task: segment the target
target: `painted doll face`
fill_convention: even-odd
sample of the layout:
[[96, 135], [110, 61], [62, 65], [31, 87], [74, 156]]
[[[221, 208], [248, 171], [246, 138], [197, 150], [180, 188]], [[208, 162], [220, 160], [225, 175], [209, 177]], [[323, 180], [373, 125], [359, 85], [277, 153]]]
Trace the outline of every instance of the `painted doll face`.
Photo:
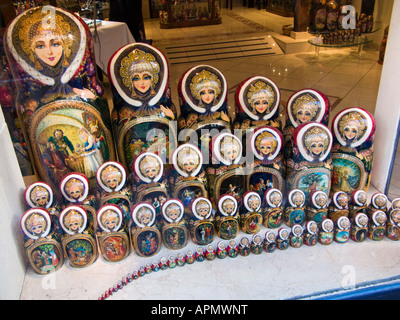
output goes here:
[[260, 148], [259, 146], [260, 152], [264, 155], [268, 155], [272, 153], [274, 148], [272, 144], [270, 139], [263, 139], [260, 143]]
[[382, 196], [378, 196], [375, 201], [377, 206], [380, 207], [384, 207], [386, 204], [386, 198]]
[[33, 202], [39, 207], [43, 207], [48, 203], [49, 197], [48, 193], [44, 194], [45, 193], [41, 193], [41, 194], [36, 196]]
[[215, 95], [215, 91], [214, 89], [205, 87], [200, 92], [200, 97], [202, 101], [206, 104], [210, 104], [214, 101]]
[[310, 147], [313, 154], [317, 156], [321, 154], [324, 149], [324, 145], [323, 141], [316, 141], [312, 143]]
[[353, 140], [356, 136], [358, 132], [356, 127], [348, 126], [346, 126], [343, 131], [344, 136], [349, 140]]
[[326, 196], [321, 194], [322, 195], [319, 195], [316, 199], [317, 206], [318, 205], [322, 207], [326, 205], [327, 204], [327, 200], [328, 200]]
[[225, 158], [232, 161], [236, 159], [238, 155], [238, 148], [234, 145], [230, 145], [232, 146], [227, 147], [222, 150], [222, 152]]
[[148, 72], [140, 72], [142, 73], [137, 73], [133, 76], [132, 81], [133, 85], [136, 89], [137, 90], [142, 93], [146, 93], [150, 88], [152, 83], [152, 79], [150, 73]]
[[112, 189], [116, 188], [116, 187], [118, 183], [118, 176], [113, 174], [109, 174], [111, 175], [108, 175], [106, 181], [105, 181], [108, 187], [110, 187]]
[[200, 216], [205, 217], [207, 216], [209, 212], [209, 208], [208, 205], [202, 205], [197, 208], [197, 212]]
[[361, 192], [358, 196], [358, 201], [363, 204], [365, 204], [367, 200], [367, 198], [366, 194], [362, 193]]
[[45, 63], [50, 66], [54, 66], [60, 61], [63, 51], [63, 41], [59, 36], [55, 35], [51, 33], [42, 33], [34, 40], [33, 45], [33, 49], [39, 59]]
[[297, 208], [298, 207], [299, 207], [303, 205], [304, 200], [302, 194], [298, 193], [295, 193], [293, 197], [293, 202]]
[[260, 202], [258, 198], [256, 197], [251, 197], [249, 200], [249, 204], [251, 209], [255, 211], [256, 211], [260, 204]]
[[158, 170], [156, 166], [153, 166], [151, 165], [146, 168], [144, 173], [148, 178], [152, 179], [158, 174]]
[[195, 167], [195, 161], [194, 163], [193, 159], [188, 159], [183, 162], [183, 167], [185, 171], [189, 173], [192, 172]]
[[38, 235], [42, 234], [44, 231], [44, 225], [40, 223], [39, 223], [37, 224], [36, 224], [31, 227], [31, 232], [32, 230], [33, 234]]
[[71, 219], [68, 225], [69, 230], [74, 231], [78, 231], [80, 227], [80, 222], [76, 219]]
[[254, 102], [254, 106], [257, 112], [259, 113], [263, 113], [268, 109], [269, 103], [267, 99], [265, 98], [263, 99], [259, 99], [255, 101]]
[[150, 222], [151, 218], [150, 214], [144, 214], [140, 217], [140, 221], [143, 225], [147, 226]]
[[68, 192], [68, 194], [69, 194], [71, 198], [75, 199], [79, 199], [82, 195], [81, 191], [79, 187], [80, 186], [71, 186]]
[[311, 120], [311, 115], [310, 111], [303, 109], [299, 109], [297, 113], [297, 118], [300, 123], [305, 123]]
[[343, 195], [340, 195], [337, 200], [338, 204], [343, 207], [347, 206], [348, 202], [348, 200], [347, 196]]
[[112, 220], [107, 220], [105, 223], [106, 228], [109, 230], [113, 230], [115, 227], [117, 223], [116, 219], [110, 219]]

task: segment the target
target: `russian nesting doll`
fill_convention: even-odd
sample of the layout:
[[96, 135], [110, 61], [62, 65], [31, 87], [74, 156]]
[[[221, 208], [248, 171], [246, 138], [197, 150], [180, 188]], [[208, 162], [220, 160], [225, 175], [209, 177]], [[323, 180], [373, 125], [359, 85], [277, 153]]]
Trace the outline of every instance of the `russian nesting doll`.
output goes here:
[[331, 175], [332, 163], [330, 154], [332, 145], [332, 135], [329, 129], [321, 123], [311, 122], [298, 126], [293, 133], [293, 146], [291, 156], [287, 160], [287, 190], [300, 189], [304, 192], [307, 198], [315, 191], [322, 191], [329, 195], [331, 187]]
[[96, 169], [104, 162], [115, 159], [109, 108], [104, 95], [105, 91], [97, 77], [91, 32], [85, 23], [78, 16], [59, 8], [46, 6], [32, 8], [19, 15], [10, 23], [5, 36], [5, 45], [7, 57], [13, 72], [14, 79], [21, 79], [15, 82], [17, 91], [16, 108], [23, 130], [24, 136], [28, 143], [35, 167], [41, 179], [51, 185], [59, 198], [58, 185], [66, 174], [73, 172], [80, 172], [88, 178], [92, 187], [95, 186]]
[[373, 194], [371, 198], [371, 201], [367, 208], [367, 214], [370, 220], [371, 218], [372, 220], [372, 216], [375, 211], [382, 211], [386, 214], [388, 211], [388, 199], [386, 195], [382, 193], [376, 192], [378, 193]]
[[155, 153], [151, 152], [143, 152], [135, 158], [133, 167], [134, 175], [132, 189], [135, 195], [135, 201], [136, 203], [144, 201], [151, 204], [156, 210], [157, 219], [161, 220], [161, 206], [169, 197], [168, 180], [168, 176], [165, 169], [164, 163], [161, 157]]
[[266, 251], [268, 253], [273, 253], [276, 249], [276, 237], [275, 233], [270, 230], [265, 233], [265, 234], [263, 246], [265, 252]]
[[284, 228], [280, 228], [278, 231], [278, 234], [276, 238], [276, 247], [280, 250], [286, 250], [289, 246], [289, 236], [290, 234], [288, 230]]
[[391, 210], [390, 211], [387, 223], [386, 233], [386, 237], [391, 240], [396, 241], [400, 240], [400, 209], [396, 208]]
[[198, 65], [186, 71], [180, 79], [178, 86], [181, 114], [178, 123], [178, 127], [180, 131], [188, 128], [186, 139], [201, 149], [208, 148], [211, 138], [224, 130], [230, 132], [231, 122], [228, 112], [227, 100], [228, 92], [227, 82], [223, 74], [217, 69], [211, 66], [205, 65]]
[[207, 174], [209, 185], [209, 191], [210, 199], [214, 206], [221, 195], [227, 194], [235, 197], [240, 206], [245, 189], [245, 172], [243, 167], [240, 163], [242, 159], [242, 144], [239, 138], [232, 134], [225, 132], [214, 136], [210, 145], [210, 149], [212, 153], [212, 162], [207, 169]]
[[318, 242], [324, 245], [328, 245], [332, 243], [333, 242], [334, 234], [334, 222], [330, 219], [326, 219], [321, 223], [321, 227], [318, 234]]
[[106, 204], [114, 204], [120, 207], [123, 213], [123, 217], [126, 224], [129, 224], [131, 209], [133, 205], [134, 197], [130, 185], [127, 184], [127, 174], [125, 169], [120, 163], [113, 161], [109, 161], [102, 164], [98, 169], [96, 174], [98, 186], [100, 187], [99, 204], [100, 207]]
[[282, 148], [283, 146], [283, 137], [281, 133], [278, 129], [266, 126], [255, 129], [249, 140], [247, 147], [251, 152], [246, 155], [247, 159], [246, 164], [246, 191], [255, 191], [259, 193], [262, 198], [266, 190], [273, 188], [277, 189], [284, 193], [285, 183], [283, 178], [285, 165], [284, 164]]
[[219, 259], [223, 259], [226, 258], [227, 254], [227, 248], [225, 243], [221, 241], [220, 240], [217, 244], [217, 251], [216, 249], [217, 256]]
[[348, 195], [345, 192], [339, 191], [333, 194], [331, 203], [329, 205], [328, 212], [328, 216], [335, 224], [341, 216], [349, 217], [349, 204], [348, 206], [349, 199]]
[[289, 236], [289, 243], [291, 247], [296, 248], [300, 248], [303, 244], [303, 227], [300, 225], [296, 224], [291, 228], [291, 232]]
[[250, 191], [245, 193], [242, 206], [240, 210], [240, 218], [241, 230], [246, 233], [250, 234], [254, 234], [260, 231], [263, 222], [262, 209], [261, 210], [262, 204], [262, 200], [259, 194], [252, 191]]
[[277, 189], [273, 188], [266, 191], [264, 197], [263, 221], [263, 225], [268, 228], [274, 229], [280, 227], [283, 222], [283, 198], [282, 193]]
[[91, 265], [98, 258], [98, 245], [95, 236], [95, 231], [92, 224], [91, 226], [88, 222], [88, 216], [86, 211], [82, 206], [70, 205], [63, 210], [60, 214], [59, 221], [64, 233], [62, 237], [62, 246], [66, 256], [71, 266], [75, 268], [82, 268]]
[[187, 227], [187, 223], [185, 214], [184, 205], [180, 200], [171, 198], [163, 204], [161, 209], [163, 218], [161, 228], [162, 237], [164, 245], [169, 249], [173, 250], [177, 250], [181, 249], [186, 246], [189, 239], [189, 232]]
[[143, 152], [151, 152], [157, 154], [167, 165], [170, 158], [170, 154], [177, 146], [177, 127], [171, 124], [171, 120], [177, 120], [175, 107], [171, 99], [168, 61], [161, 51], [150, 45], [143, 43], [131, 43], [117, 50], [109, 62], [108, 69], [113, 91], [114, 108], [112, 112], [112, 119], [116, 146], [119, 160], [130, 174], [133, 167], [133, 162], [137, 156]]
[[378, 241], [382, 240], [386, 233], [387, 216], [385, 212], [381, 210], [376, 210], [371, 214], [369, 223], [368, 228], [368, 237], [373, 240]]
[[262, 253], [263, 251], [263, 238], [258, 234], [254, 234], [252, 238], [251, 244], [250, 247], [252, 253], [256, 255], [258, 255]]
[[356, 190], [363, 190], [367, 192], [369, 187], [373, 158], [373, 145], [375, 137], [375, 121], [372, 115], [364, 109], [358, 108], [349, 108], [342, 111], [333, 119], [332, 126], [332, 132], [334, 136], [334, 141], [332, 149], [332, 163], [333, 167], [332, 176], [332, 192], [342, 191], [347, 193], [349, 196]]
[[325, 192], [321, 191], [315, 191], [310, 195], [308, 204], [306, 207], [306, 214], [307, 220], [311, 221], [315, 221], [319, 226], [322, 222], [322, 221], [328, 217], [328, 196]]
[[203, 197], [208, 198], [208, 182], [206, 172], [203, 167], [204, 161], [203, 155], [199, 148], [191, 144], [187, 143], [179, 146], [172, 154], [172, 162], [174, 170], [168, 178], [171, 186], [170, 191], [173, 198], [180, 199], [184, 204], [186, 213], [190, 214], [190, 207], [191, 201], [197, 197]]
[[213, 210], [211, 202], [206, 198], [202, 197], [198, 197], [192, 201], [191, 206], [191, 215], [189, 215], [189, 228], [192, 241], [196, 244], [201, 245], [205, 245], [209, 244], [213, 241], [215, 232], [215, 220], [213, 214]]
[[228, 245], [226, 250], [229, 257], [233, 258], [237, 257], [239, 250], [236, 241], [232, 239], [232, 240], [229, 241]]
[[243, 256], [248, 256], [250, 253], [250, 239], [249, 241], [248, 237], [244, 236], [243, 238], [242, 236], [239, 242], [239, 247], [238, 245], [239, 253]]
[[56, 271], [62, 267], [64, 260], [64, 255], [61, 243], [60, 233], [55, 231], [51, 216], [46, 209], [37, 207], [28, 209], [22, 216], [20, 223], [24, 236], [24, 247], [30, 265], [36, 273], [43, 275]]
[[352, 194], [350, 200], [349, 209], [349, 213], [350, 219], [353, 219], [356, 215], [356, 214], [361, 212], [363, 213], [367, 213], [368, 204], [367, 201], [368, 197], [366, 192], [362, 190], [354, 190]]
[[219, 237], [225, 240], [229, 240], [236, 237], [240, 229], [239, 210], [237, 201], [235, 197], [230, 195], [222, 195], [218, 201], [218, 208], [215, 219], [216, 230]]
[[304, 192], [299, 189], [293, 189], [288, 195], [284, 213], [284, 220], [287, 226], [291, 227], [298, 224], [302, 225], [306, 219], [305, 206], [305, 196]]
[[349, 218], [345, 217], [340, 217], [337, 222], [335, 226], [334, 237], [335, 241], [342, 244], [347, 242], [350, 236], [350, 223], [351, 225]]
[[350, 236], [352, 240], [356, 242], [360, 242], [364, 241], [367, 237], [368, 231], [368, 220], [369, 220], [367, 215], [363, 213], [358, 213], [354, 218], [351, 224]]
[[304, 236], [304, 244], [308, 246], [313, 246], [317, 243], [318, 237], [318, 224], [314, 221], [308, 221], [305, 226], [304, 231], [305, 229]]
[[132, 246], [138, 256], [145, 257], [153, 256], [158, 253], [161, 248], [162, 237], [159, 229], [160, 229], [159, 225], [156, 219], [156, 211], [152, 204], [145, 202], [140, 202], [132, 208], [131, 216], [132, 222], [130, 232]]
[[125, 221], [123, 212], [119, 206], [112, 204], [105, 204], [97, 212], [97, 224], [98, 228], [96, 234], [98, 241], [101, 254], [106, 261], [113, 262], [118, 262], [127, 258], [130, 253], [130, 242], [128, 226]]

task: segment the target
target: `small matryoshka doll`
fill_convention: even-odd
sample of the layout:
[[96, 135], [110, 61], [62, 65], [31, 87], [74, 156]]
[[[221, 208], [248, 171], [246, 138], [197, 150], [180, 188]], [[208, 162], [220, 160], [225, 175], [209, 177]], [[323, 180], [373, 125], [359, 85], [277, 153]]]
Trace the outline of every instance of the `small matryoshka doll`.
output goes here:
[[199, 197], [192, 201], [191, 208], [191, 214], [189, 217], [189, 225], [190, 233], [192, 240], [195, 244], [201, 245], [205, 245], [209, 244], [213, 241], [214, 237], [214, 220], [213, 211], [211, 203], [208, 199], [203, 197]]
[[328, 217], [328, 197], [326, 193], [322, 191], [315, 191], [310, 195], [309, 199], [309, 203], [307, 207], [306, 208], [306, 214], [307, 220], [311, 221], [315, 221], [319, 226], [322, 222], [322, 221]]
[[335, 241], [342, 244], [347, 242], [350, 236], [350, 223], [351, 225], [349, 218], [345, 217], [340, 217], [337, 221], [336, 225], [335, 226], [334, 237]]
[[146, 202], [142, 202], [137, 204], [132, 208], [131, 217], [132, 221], [132, 225], [130, 231], [132, 247], [133, 247], [137, 255], [144, 257], [148, 257], [153, 256], [158, 253], [161, 247], [162, 238], [160, 233], [158, 224], [156, 220], [156, 211], [154, 207], [150, 204]]
[[278, 234], [276, 238], [276, 247], [280, 250], [286, 250], [289, 246], [289, 238], [290, 234], [288, 230], [284, 228], [280, 228], [278, 231]]
[[378, 211], [382, 211], [386, 214], [388, 211], [388, 199], [386, 195], [378, 192], [372, 195], [370, 204], [367, 208], [367, 214], [370, 220], [375, 212]]
[[62, 246], [66, 256], [71, 266], [75, 268], [82, 268], [90, 265], [98, 258], [98, 245], [95, 236], [95, 231], [92, 226], [88, 223], [88, 216], [86, 211], [82, 206], [70, 205], [63, 210], [60, 214], [59, 221], [64, 233], [62, 237]]
[[49, 184], [55, 191], [64, 176], [71, 172], [80, 172], [88, 178], [92, 187], [94, 187], [96, 170], [104, 161], [115, 160], [115, 154], [111, 129], [110, 112], [104, 95], [105, 91], [96, 74], [96, 67], [91, 32], [85, 23], [77, 16], [62, 9], [50, 6], [41, 7], [40, 6], [28, 10], [17, 16], [9, 25], [4, 38], [7, 57], [15, 78], [21, 80], [15, 82], [17, 92], [16, 109], [22, 125], [22, 130], [31, 154], [31, 158], [41, 180]]
[[292, 153], [287, 159], [287, 190], [300, 189], [305, 193], [307, 199], [314, 191], [320, 190], [324, 192], [328, 195], [330, 194], [331, 178], [331, 159], [330, 155], [332, 144], [332, 135], [330, 131], [325, 125], [314, 122], [299, 125], [294, 131], [293, 136], [293, 146], [291, 149]]
[[214, 136], [210, 145], [210, 149], [212, 153], [212, 161], [207, 170], [209, 186], [210, 199], [214, 206], [221, 195], [228, 194], [234, 196], [240, 205], [245, 189], [245, 171], [240, 163], [242, 159], [242, 144], [240, 139], [234, 135], [226, 132]]
[[285, 183], [283, 177], [285, 164], [284, 163], [282, 150], [283, 142], [283, 137], [279, 130], [272, 127], [264, 126], [256, 129], [251, 136], [247, 145], [247, 150], [252, 151], [246, 155], [247, 159], [246, 160], [246, 191], [257, 191], [262, 197], [266, 190], [273, 188], [277, 189], [284, 193]]
[[386, 212], [385, 212], [381, 210], [377, 210], [373, 212], [369, 221], [368, 232], [368, 237], [373, 240], [378, 241], [382, 240], [386, 233], [386, 229], [387, 217]]
[[261, 206], [262, 202], [260, 195], [258, 193], [251, 191], [246, 192], [243, 198], [243, 203], [240, 212], [240, 222], [242, 231], [249, 234], [254, 234], [260, 231], [262, 225], [263, 219]]
[[353, 219], [357, 214], [358, 213], [362, 212], [363, 213], [367, 213], [368, 203], [367, 204], [368, 197], [366, 192], [362, 190], [354, 190], [352, 194], [350, 199], [349, 208], [349, 215], [350, 219]]
[[326, 219], [321, 223], [321, 227], [318, 234], [318, 242], [324, 245], [328, 245], [332, 243], [333, 242], [334, 234], [334, 222], [330, 219]]
[[168, 178], [170, 183], [170, 193], [173, 197], [181, 200], [184, 204], [186, 213], [190, 214], [190, 207], [191, 201], [197, 197], [204, 197], [208, 198], [208, 184], [206, 172], [203, 168], [203, 164], [204, 162], [202, 153], [198, 147], [188, 143], [179, 146], [172, 154], [172, 162], [174, 170]]
[[220, 240], [217, 244], [217, 251], [216, 249], [217, 256], [219, 259], [223, 259], [226, 258], [227, 254], [227, 248], [225, 243], [221, 241]]
[[263, 225], [268, 228], [274, 229], [280, 227], [283, 222], [283, 197], [281, 192], [277, 189], [273, 188], [266, 191], [264, 197], [264, 203], [265, 203], [263, 211]]
[[303, 244], [303, 229], [301, 225], [296, 224], [291, 228], [291, 232], [289, 236], [289, 243], [291, 247], [296, 248], [300, 248]]
[[262, 253], [263, 251], [263, 239], [259, 234], [255, 234], [254, 236], [253, 234], [252, 241], [250, 247], [252, 253], [256, 255], [258, 255]]
[[250, 242], [249, 238], [244, 236], [244, 237], [241, 238], [239, 242], [239, 247], [238, 245], [240, 255], [244, 256], [248, 256], [250, 253]]
[[121, 210], [119, 206], [112, 204], [106, 204], [97, 211], [97, 224], [98, 228], [96, 233], [99, 245], [100, 252], [105, 260], [111, 262], [118, 262], [124, 260], [130, 253], [130, 243], [128, 227], [124, 219], [123, 211]]
[[318, 224], [314, 221], [308, 221], [305, 226], [304, 231], [304, 244], [308, 246], [314, 246], [318, 241]]
[[236, 112], [236, 117], [234, 121], [233, 129], [242, 129], [243, 143], [247, 142], [246, 136], [252, 133], [250, 132], [258, 127], [267, 125], [282, 130], [282, 124], [279, 118], [279, 111], [281, 95], [278, 87], [272, 80], [262, 76], [254, 76], [243, 81], [238, 87], [235, 94]]
[[352, 240], [356, 242], [360, 242], [364, 241], [367, 237], [368, 229], [368, 216], [364, 213], [358, 213], [354, 218], [352, 221], [351, 225], [350, 236]]
[[332, 163], [333, 167], [332, 174], [332, 192], [342, 191], [350, 195], [356, 190], [363, 190], [367, 192], [369, 187], [373, 158], [373, 146], [375, 135], [375, 121], [372, 115], [364, 109], [358, 108], [349, 108], [340, 112], [334, 119], [332, 123], [332, 132], [334, 137], [334, 141], [332, 149]]
[[284, 220], [287, 226], [291, 227], [297, 224], [302, 225], [306, 219], [305, 208], [305, 195], [303, 191], [299, 189], [295, 189], [288, 194], [287, 201], [284, 213]]
[[119, 160], [130, 173], [133, 168], [133, 162], [139, 154], [146, 151], [156, 153], [167, 165], [170, 158], [171, 153], [177, 146], [177, 131], [175, 126], [169, 126], [170, 121], [175, 120], [176, 111], [171, 99], [169, 80], [169, 69], [167, 59], [160, 50], [148, 44], [142, 43], [131, 43], [117, 50], [109, 62], [108, 69], [113, 92], [114, 108], [112, 112], [113, 131]]
[[88, 217], [88, 223], [95, 231], [97, 228], [96, 212], [97, 208], [97, 200], [94, 194], [90, 192], [90, 186], [89, 181], [85, 175], [76, 172], [69, 174], [63, 178], [60, 184], [60, 189], [63, 196], [66, 205], [77, 205], [82, 206], [85, 210]]
[[238, 205], [237, 201], [235, 197], [230, 195], [222, 195], [218, 201], [218, 208], [215, 219], [215, 224], [217, 233], [219, 237], [223, 239], [228, 240], [232, 239], [236, 237], [240, 228], [239, 211]]
[[150, 204], [155, 208], [158, 220], [161, 219], [161, 206], [169, 197], [167, 176], [164, 170], [165, 168], [162, 158], [153, 152], [144, 152], [135, 158], [133, 168], [134, 166], [134, 180], [132, 190], [135, 195], [135, 203], [145, 201]]
[[239, 250], [236, 241], [232, 239], [232, 240], [229, 241], [228, 245], [226, 250], [229, 257], [233, 258], [237, 257]]
[[208, 261], [212, 261], [214, 260], [216, 256], [216, 252], [213, 246], [211, 245], [207, 245], [205, 254], [206, 258]]
[[189, 237], [189, 233], [187, 225], [183, 203], [180, 200], [171, 198], [164, 203], [161, 210], [163, 218], [161, 225], [161, 231], [164, 245], [169, 249], [174, 250], [182, 249], [187, 244]]
[[120, 163], [113, 161], [109, 161], [100, 166], [97, 171], [97, 183], [101, 189], [99, 198], [100, 202], [99, 206], [102, 206], [106, 204], [114, 204], [119, 206], [123, 213], [125, 223], [128, 224], [130, 220], [130, 212], [133, 205], [133, 194], [129, 185], [127, 185], [127, 176], [125, 168]]
[[231, 121], [228, 114], [227, 97], [228, 89], [226, 80], [223, 74], [214, 67], [206, 65], [198, 65], [186, 71], [182, 76], [178, 85], [178, 91], [180, 103], [181, 114], [178, 123], [179, 130], [190, 129], [190, 133], [186, 138], [199, 147], [203, 146], [208, 148], [210, 140], [217, 133], [231, 129]]
[[341, 216], [349, 217], [349, 208], [348, 203], [349, 199], [348, 195], [345, 192], [339, 191], [333, 194], [331, 203], [330, 204], [328, 210], [328, 216], [335, 224]]
[[24, 247], [30, 265], [36, 273], [43, 275], [56, 271], [63, 266], [64, 254], [60, 243], [61, 241], [59, 232], [55, 232], [51, 217], [47, 210], [43, 208], [36, 207], [27, 210], [23, 215], [20, 222], [21, 228], [24, 234]]
[[263, 246], [265, 252], [266, 251], [268, 253], [273, 253], [276, 249], [276, 235], [270, 230], [265, 233], [265, 234]]
[[391, 240], [398, 241], [400, 238], [400, 209], [391, 209], [390, 211], [387, 223], [386, 233], [386, 237]]

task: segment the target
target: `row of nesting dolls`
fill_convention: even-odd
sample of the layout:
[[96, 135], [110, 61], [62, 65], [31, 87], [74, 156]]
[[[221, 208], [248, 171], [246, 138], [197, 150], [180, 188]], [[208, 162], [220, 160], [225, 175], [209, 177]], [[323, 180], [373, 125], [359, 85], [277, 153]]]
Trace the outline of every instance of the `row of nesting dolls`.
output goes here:
[[[264, 178], [254, 174], [252, 181], [247, 182], [248, 190], [268, 181], [281, 191], [283, 187], [282, 169], [287, 167], [289, 190], [317, 186], [328, 191], [332, 179], [332, 187], [350, 193], [354, 190], [368, 188], [372, 159], [372, 145], [376, 124], [369, 113], [359, 108], [351, 108], [335, 117], [331, 134], [327, 127], [330, 109], [329, 101], [323, 94], [315, 90], [305, 89], [295, 93], [287, 102], [287, 120], [284, 127], [279, 118], [281, 92], [274, 82], [263, 76], [255, 76], [243, 81], [235, 92], [236, 114], [233, 120], [228, 111], [228, 84], [222, 72], [212, 66], [200, 65], [191, 68], [182, 75], [178, 87], [180, 106], [179, 118], [171, 98], [168, 61], [159, 49], [145, 43], [131, 43], [117, 50], [109, 61], [108, 72], [112, 86], [114, 107], [111, 118], [101, 83], [97, 78], [91, 33], [79, 17], [60, 8], [54, 8], [54, 19], [49, 24], [46, 12], [39, 7], [27, 11], [16, 17], [6, 30], [5, 51], [15, 79], [17, 92], [16, 107], [36, 170], [41, 179], [56, 189], [64, 176], [71, 172], [82, 172], [93, 183], [98, 167], [105, 162], [118, 160], [131, 173], [135, 159], [142, 151], [149, 151], [169, 160], [173, 151], [178, 148], [178, 134], [181, 142], [188, 139], [203, 150], [208, 150], [212, 132], [253, 129], [268, 125], [283, 133], [283, 139], [279, 132], [272, 130], [253, 135], [255, 161], [261, 164]], [[44, 54], [50, 43], [58, 43], [57, 51], [49, 58]], [[228, 151], [223, 148], [217, 157], [229, 160], [228, 152], [237, 154], [238, 150]], [[282, 158], [278, 151], [286, 149], [287, 166], [278, 162]], [[215, 181], [226, 189], [231, 185], [241, 192], [238, 186], [228, 182]], [[312, 120], [313, 126], [297, 128]], [[332, 149], [333, 177], [331, 177], [331, 145]], [[220, 143], [225, 148], [230, 144]], [[299, 149], [291, 149], [292, 144]], [[334, 138], [338, 144], [332, 144]]]

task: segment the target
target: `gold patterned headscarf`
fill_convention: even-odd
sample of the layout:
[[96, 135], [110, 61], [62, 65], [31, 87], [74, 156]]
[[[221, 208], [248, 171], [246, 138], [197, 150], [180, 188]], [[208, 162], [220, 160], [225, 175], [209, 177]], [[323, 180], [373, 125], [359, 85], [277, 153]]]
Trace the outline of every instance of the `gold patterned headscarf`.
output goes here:
[[28, 230], [33, 234], [34, 234], [33, 229], [34, 227], [39, 225], [42, 226], [42, 231], [43, 233], [47, 226], [47, 224], [46, 219], [41, 215], [37, 214], [33, 214], [26, 220], [25, 224], [27, 229]]
[[305, 94], [307, 95], [303, 95], [296, 99], [296, 100], [293, 106], [293, 114], [296, 115], [301, 110], [305, 110], [309, 112], [310, 114], [310, 120], [314, 119], [318, 111], [318, 105], [316, 99], [311, 96], [310, 94]]
[[247, 94], [248, 102], [251, 106], [252, 108], [252, 112], [255, 113], [257, 112], [255, 107], [254, 105], [255, 101], [262, 99], [266, 99], [268, 102], [268, 106], [267, 110], [270, 110], [271, 107], [273, 102], [274, 102], [275, 94], [272, 88], [272, 87], [261, 81], [258, 81], [250, 87], [249, 91]]
[[273, 149], [272, 153], [276, 148], [277, 146], [277, 142], [275, 136], [271, 133], [267, 131], [265, 131], [263, 132], [257, 136], [255, 144], [258, 151], [260, 151], [260, 146], [262, 141], [266, 139], [270, 142]]
[[324, 154], [330, 144], [330, 139], [328, 134], [322, 129], [318, 127], [314, 127], [306, 133], [304, 139], [304, 143], [307, 149], [312, 154], [311, 147], [314, 143], [321, 142], [323, 143], [323, 149], [324, 147], [322, 154]]
[[202, 71], [194, 76], [190, 85], [191, 92], [193, 97], [198, 100], [201, 101], [200, 93], [203, 89], [204, 88], [210, 88], [214, 90], [216, 99], [221, 92], [221, 83], [217, 76], [217, 75], [214, 74], [207, 70], [202, 70]]
[[350, 112], [350, 113], [346, 115], [340, 120], [339, 125], [339, 131], [344, 138], [344, 130], [347, 128], [355, 128], [357, 132], [357, 137], [356, 135], [355, 140], [358, 140], [361, 136], [365, 134], [366, 128], [365, 120], [366, 122], [366, 120], [360, 113], [356, 112]]

